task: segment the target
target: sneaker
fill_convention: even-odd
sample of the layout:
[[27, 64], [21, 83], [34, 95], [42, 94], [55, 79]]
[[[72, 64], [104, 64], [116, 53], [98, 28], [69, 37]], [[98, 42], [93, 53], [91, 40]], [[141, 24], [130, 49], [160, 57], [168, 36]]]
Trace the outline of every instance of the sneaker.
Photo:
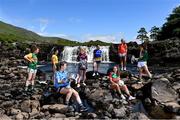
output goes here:
[[86, 112], [88, 109], [86, 107], [82, 106], [80, 106], [80, 112]]
[[87, 85], [83, 82], [82, 84], [85, 86]]
[[92, 76], [95, 76], [96, 74], [94, 72]]
[[124, 95], [122, 94], [121, 93], [121, 98], [125, 100], [126, 99]]
[[123, 67], [121, 67], [121, 71], [123, 71]]
[[78, 89], [80, 86], [79, 82], [77, 85]]
[[124, 67], [124, 71], [126, 71], [126, 67]]
[[28, 91], [28, 87], [25, 87], [25, 91]]
[[135, 98], [136, 97], [130, 96], [129, 95], [129, 100], [134, 100]]
[[46, 86], [47, 82], [45, 81], [39, 81], [39, 84], [45, 84]]
[[64, 104], [68, 106], [69, 106], [69, 101], [65, 101], [65, 103]]
[[98, 76], [99, 74], [97, 71], [96, 75]]

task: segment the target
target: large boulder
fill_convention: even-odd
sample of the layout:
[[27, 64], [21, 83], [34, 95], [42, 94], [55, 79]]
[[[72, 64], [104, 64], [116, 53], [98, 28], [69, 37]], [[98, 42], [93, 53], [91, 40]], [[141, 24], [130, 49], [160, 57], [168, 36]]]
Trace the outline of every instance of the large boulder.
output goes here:
[[154, 81], [151, 88], [152, 98], [156, 100], [161, 103], [164, 103], [172, 101], [176, 101], [177, 97], [178, 99], [178, 94], [176, 92], [172, 87], [169, 81], [167, 80], [169, 79], [163, 78], [159, 78], [161, 79], [154, 80]]

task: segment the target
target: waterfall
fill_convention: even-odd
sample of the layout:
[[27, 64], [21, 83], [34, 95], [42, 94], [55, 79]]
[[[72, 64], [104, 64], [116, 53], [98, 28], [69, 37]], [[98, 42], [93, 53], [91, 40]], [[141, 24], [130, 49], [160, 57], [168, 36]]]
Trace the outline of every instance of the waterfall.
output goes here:
[[[97, 48], [94, 46], [89, 47], [85, 46], [74, 46], [76, 47], [65, 46], [62, 55], [63, 53], [62, 59], [63, 61], [72, 62], [76, 62], [79, 51], [79, 47], [85, 48], [86, 50], [86, 51], [88, 58], [88, 62], [93, 62], [93, 51]], [[102, 62], [109, 62], [109, 46], [100, 46], [100, 48], [102, 51]]]

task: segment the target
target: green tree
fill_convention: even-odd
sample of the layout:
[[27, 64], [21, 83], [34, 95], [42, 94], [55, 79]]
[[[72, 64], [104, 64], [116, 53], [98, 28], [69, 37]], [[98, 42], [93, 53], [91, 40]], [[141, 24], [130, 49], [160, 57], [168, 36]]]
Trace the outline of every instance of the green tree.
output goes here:
[[180, 6], [179, 6], [175, 8], [174, 9], [167, 19], [167, 22], [163, 24], [161, 31], [158, 38], [160, 40], [168, 39], [169, 38], [176, 37], [180, 38]]
[[159, 33], [160, 29], [157, 27], [155, 26], [151, 28], [150, 33], [150, 38], [153, 40], [157, 40], [157, 37]]
[[137, 39], [141, 40], [142, 42], [142, 43], [149, 40], [149, 37], [147, 36], [147, 32], [145, 28], [144, 27], [140, 28], [140, 30], [138, 32]]

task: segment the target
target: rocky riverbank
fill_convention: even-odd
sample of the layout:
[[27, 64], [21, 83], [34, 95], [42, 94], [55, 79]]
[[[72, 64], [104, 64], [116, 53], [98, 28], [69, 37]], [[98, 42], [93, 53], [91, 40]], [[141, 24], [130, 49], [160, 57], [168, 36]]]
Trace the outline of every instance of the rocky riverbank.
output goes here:
[[[86, 81], [87, 87], [82, 87], [78, 90], [81, 97], [85, 102], [90, 111], [82, 113], [78, 112], [76, 104], [69, 107], [63, 104], [63, 96], [59, 96], [53, 93], [52, 89], [47, 89], [45, 84], [36, 83], [36, 90], [33, 92], [25, 92], [24, 88], [26, 77], [26, 69], [22, 69], [15, 66], [19, 64], [23, 64], [23, 60], [12, 58], [2, 60], [0, 64], [0, 109], [1, 117], [8, 119], [42, 119], [65, 118], [96, 118], [105, 119], [112, 118], [135, 119], [167, 118], [170, 119], [175, 118], [179, 118], [180, 110], [180, 101], [179, 97], [180, 93], [180, 69], [177, 69], [171, 72], [162, 74], [156, 74], [151, 81], [145, 78], [143, 83], [138, 83], [137, 77], [133, 75], [128, 74], [124, 74], [125, 79], [123, 79], [128, 86], [131, 92], [138, 99], [131, 101], [123, 100], [114, 92], [110, 89], [109, 84], [109, 79], [105, 76], [101, 77], [98, 79], [90, 78]], [[42, 77], [38, 73], [36, 81], [37, 81]], [[49, 95], [45, 94], [45, 92], [49, 92]], [[128, 80], [126, 75], [130, 78]]]
[[[17, 45], [9, 47], [1, 44], [0, 53], [1, 51], [0, 64], [0, 117], [6, 119], [42, 119], [65, 118], [95, 118], [106, 119], [110, 118], [137, 119], [149, 119], [154, 118], [179, 119], [180, 111], [180, 101], [179, 97], [180, 93], [180, 69], [176, 68], [177, 69], [163, 68], [168, 70], [160, 74], [155, 72], [153, 79], [149, 80], [145, 78], [143, 83], [138, 83], [137, 76], [130, 74], [123, 74], [124, 79], [123, 79], [128, 86], [131, 92], [137, 99], [132, 101], [123, 100], [114, 92], [110, 89], [109, 84], [109, 79], [105, 76], [100, 77], [99, 79], [91, 78], [91, 73], [87, 73], [87, 87], [83, 87], [83, 86], [79, 89], [75, 88], [79, 93], [89, 111], [82, 113], [78, 112], [77, 106], [73, 104], [70, 107], [63, 104], [63, 96], [56, 95], [51, 88], [47, 89], [47, 85], [38, 83], [39, 79], [40, 80], [44, 78], [38, 73], [36, 80], [36, 90], [32, 92], [25, 92], [24, 87], [26, 79], [26, 69], [18, 68], [17, 65], [26, 65], [25, 61], [22, 59], [26, 51], [26, 47], [23, 48]], [[40, 55], [40, 59], [45, 59], [45, 53]], [[130, 48], [135, 52], [131, 54], [136, 54], [136, 47]], [[155, 71], [159, 67], [151, 67], [151, 70]], [[156, 47], [156, 44], [152, 45]], [[159, 53], [157, 51], [153, 53]], [[174, 42], [171, 44], [175, 44]], [[158, 59], [162, 60], [161, 58]]]

